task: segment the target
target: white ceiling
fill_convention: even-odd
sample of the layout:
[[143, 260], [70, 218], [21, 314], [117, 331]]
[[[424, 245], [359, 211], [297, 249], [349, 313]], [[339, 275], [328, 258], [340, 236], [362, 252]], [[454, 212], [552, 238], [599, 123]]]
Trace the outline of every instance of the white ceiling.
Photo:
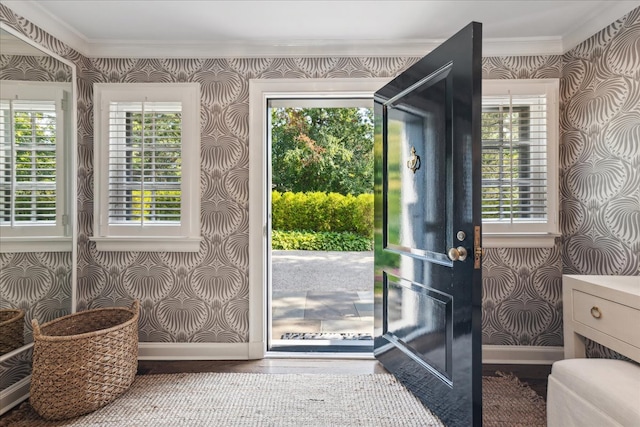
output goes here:
[[541, 54], [561, 54], [638, 6], [640, 1], [605, 0], [555, 1], [538, 0], [520, 1], [466, 1], [308, 0], [286, 1], [258, 0], [161, 1], [143, 0], [21, 0], [2, 3], [84, 54], [93, 57], [186, 57], [360, 55], [422, 55], [472, 21], [483, 22], [484, 55]]

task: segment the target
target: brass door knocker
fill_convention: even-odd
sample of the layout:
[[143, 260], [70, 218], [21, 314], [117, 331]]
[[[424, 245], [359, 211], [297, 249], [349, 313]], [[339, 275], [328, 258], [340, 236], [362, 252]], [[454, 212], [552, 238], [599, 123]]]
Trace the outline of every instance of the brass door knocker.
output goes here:
[[421, 164], [421, 160], [419, 155], [417, 155], [416, 150], [414, 146], [412, 146], [411, 151], [411, 156], [410, 158], [407, 162], [407, 167], [415, 174], [418, 169], [420, 169]]

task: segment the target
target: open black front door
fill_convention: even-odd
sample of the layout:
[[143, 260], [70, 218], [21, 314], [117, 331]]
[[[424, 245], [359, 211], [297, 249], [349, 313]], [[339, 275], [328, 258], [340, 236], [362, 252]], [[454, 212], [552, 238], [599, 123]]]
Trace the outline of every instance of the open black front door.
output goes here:
[[481, 425], [481, 204], [481, 23], [471, 23], [375, 94], [375, 134], [376, 277], [375, 336], [374, 351], [375, 357], [448, 426]]

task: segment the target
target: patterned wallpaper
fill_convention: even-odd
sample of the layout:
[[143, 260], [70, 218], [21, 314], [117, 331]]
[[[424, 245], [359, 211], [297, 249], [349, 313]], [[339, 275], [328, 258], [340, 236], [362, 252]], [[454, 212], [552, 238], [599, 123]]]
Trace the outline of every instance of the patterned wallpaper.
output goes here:
[[50, 56], [34, 56], [12, 55], [0, 55], [0, 80], [38, 81], [49, 82], [72, 82], [72, 77], [71, 67]]
[[562, 225], [564, 245], [563, 260], [565, 274], [640, 275], [640, 7], [625, 16], [563, 55], [564, 69], [561, 88], [562, 110], [561, 130], [563, 137], [561, 149], [561, 163]]
[[[284, 78], [393, 76], [414, 62], [415, 58], [159, 59], [87, 59], [54, 40], [48, 40], [29, 23], [16, 17], [0, 4], [2, 18], [36, 39], [42, 39], [78, 65], [79, 163], [78, 177], [79, 237], [79, 309], [111, 305], [124, 305], [134, 298], [141, 299], [140, 337], [142, 341], [212, 342], [246, 342], [248, 327], [248, 79], [253, 78]], [[593, 253], [576, 227], [593, 227], [590, 218], [625, 243], [610, 246], [605, 239], [595, 254], [611, 253], [610, 248], [627, 247], [627, 266], [637, 265], [638, 231], [632, 220], [638, 213], [638, 156], [636, 119], [638, 96], [637, 33], [637, 10], [593, 37], [605, 44], [589, 50], [591, 57], [580, 46], [564, 56], [486, 58], [483, 64], [484, 78], [535, 78], [562, 77], [562, 226], [574, 255], [563, 253], [561, 242], [548, 249], [488, 249], [484, 267], [483, 338], [484, 344], [527, 345], [562, 345], [561, 298], [561, 275], [563, 271], [586, 273], [574, 259]], [[202, 171], [201, 178], [203, 243], [199, 253], [97, 252], [90, 241], [92, 218], [93, 129], [92, 88], [93, 82], [146, 82], [200, 82], [202, 87], [201, 132]], [[615, 175], [589, 174], [588, 164], [603, 171], [610, 160], [602, 156], [608, 151], [627, 159], [628, 174], [623, 182]], [[593, 98], [585, 97], [583, 90], [567, 91], [568, 82], [584, 81], [590, 77], [595, 83], [585, 87]], [[597, 117], [605, 117], [606, 131], [594, 128], [584, 116], [593, 110]], [[622, 88], [623, 81], [634, 95], [604, 96], [612, 88]], [[602, 183], [593, 194], [597, 199], [585, 199], [584, 189], [597, 182]], [[571, 133], [565, 123], [590, 124]], [[629, 134], [628, 143], [614, 144], [611, 140]], [[599, 255], [589, 258], [588, 266], [607, 258]], [[632, 112], [614, 117], [609, 109], [623, 110]], [[582, 66], [572, 68], [574, 51]], [[619, 76], [610, 83], [609, 72]], [[612, 108], [604, 99], [615, 99]], [[608, 200], [606, 209], [599, 204]], [[599, 61], [610, 68], [595, 65]], [[603, 261], [609, 273], [609, 261]], [[592, 137], [590, 145], [583, 139]]]
[[0, 362], [0, 391], [5, 389], [18, 382], [27, 376], [31, 374], [32, 348], [28, 350], [18, 353], [18, 355]]
[[0, 253], [0, 309], [7, 308], [19, 308], [25, 310], [25, 342], [31, 342], [32, 338], [31, 320], [35, 318], [41, 323], [48, 321], [71, 312], [71, 265], [72, 261], [71, 252], [30, 252], [28, 253]]
[[[483, 284], [482, 329], [483, 344], [498, 345], [562, 346], [562, 268], [561, 245], [557, 242], [553, 248], [501, 249], [486, 249], [483, 264]], [[522, 57], [489, 57], [483, 59], [483, 79], [525, 79], [560, 78], [563, 64], [561, 56], [524, 56]]]
[[[640, 7], [563, 55], [564, 70], [561, 82], [561, 122], [562, 142], [560, 154], [561, 172], [561, 222], [563, 237], [563, 273], [568, 274], [622, 275], [640, 275]], [[624, 358], [620, 355], [596, 343], [587, 341], [587, 354], [591, 357]]]

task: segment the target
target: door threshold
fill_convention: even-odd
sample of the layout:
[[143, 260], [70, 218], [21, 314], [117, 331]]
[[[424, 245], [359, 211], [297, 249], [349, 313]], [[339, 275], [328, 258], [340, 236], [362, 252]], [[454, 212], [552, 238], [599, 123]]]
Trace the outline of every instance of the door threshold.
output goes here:
[[282, 357], [315, 357], [338, 358], [364, 358], [369, 359], [373, 358], [373, 340], [272, 340], [267, 355], [285, 355]]
[[338, 359], [361, 360], [376, 360], [372, 352], [326, 352], [291, 351], [268, 350], [265, 355], [265, 359]]

